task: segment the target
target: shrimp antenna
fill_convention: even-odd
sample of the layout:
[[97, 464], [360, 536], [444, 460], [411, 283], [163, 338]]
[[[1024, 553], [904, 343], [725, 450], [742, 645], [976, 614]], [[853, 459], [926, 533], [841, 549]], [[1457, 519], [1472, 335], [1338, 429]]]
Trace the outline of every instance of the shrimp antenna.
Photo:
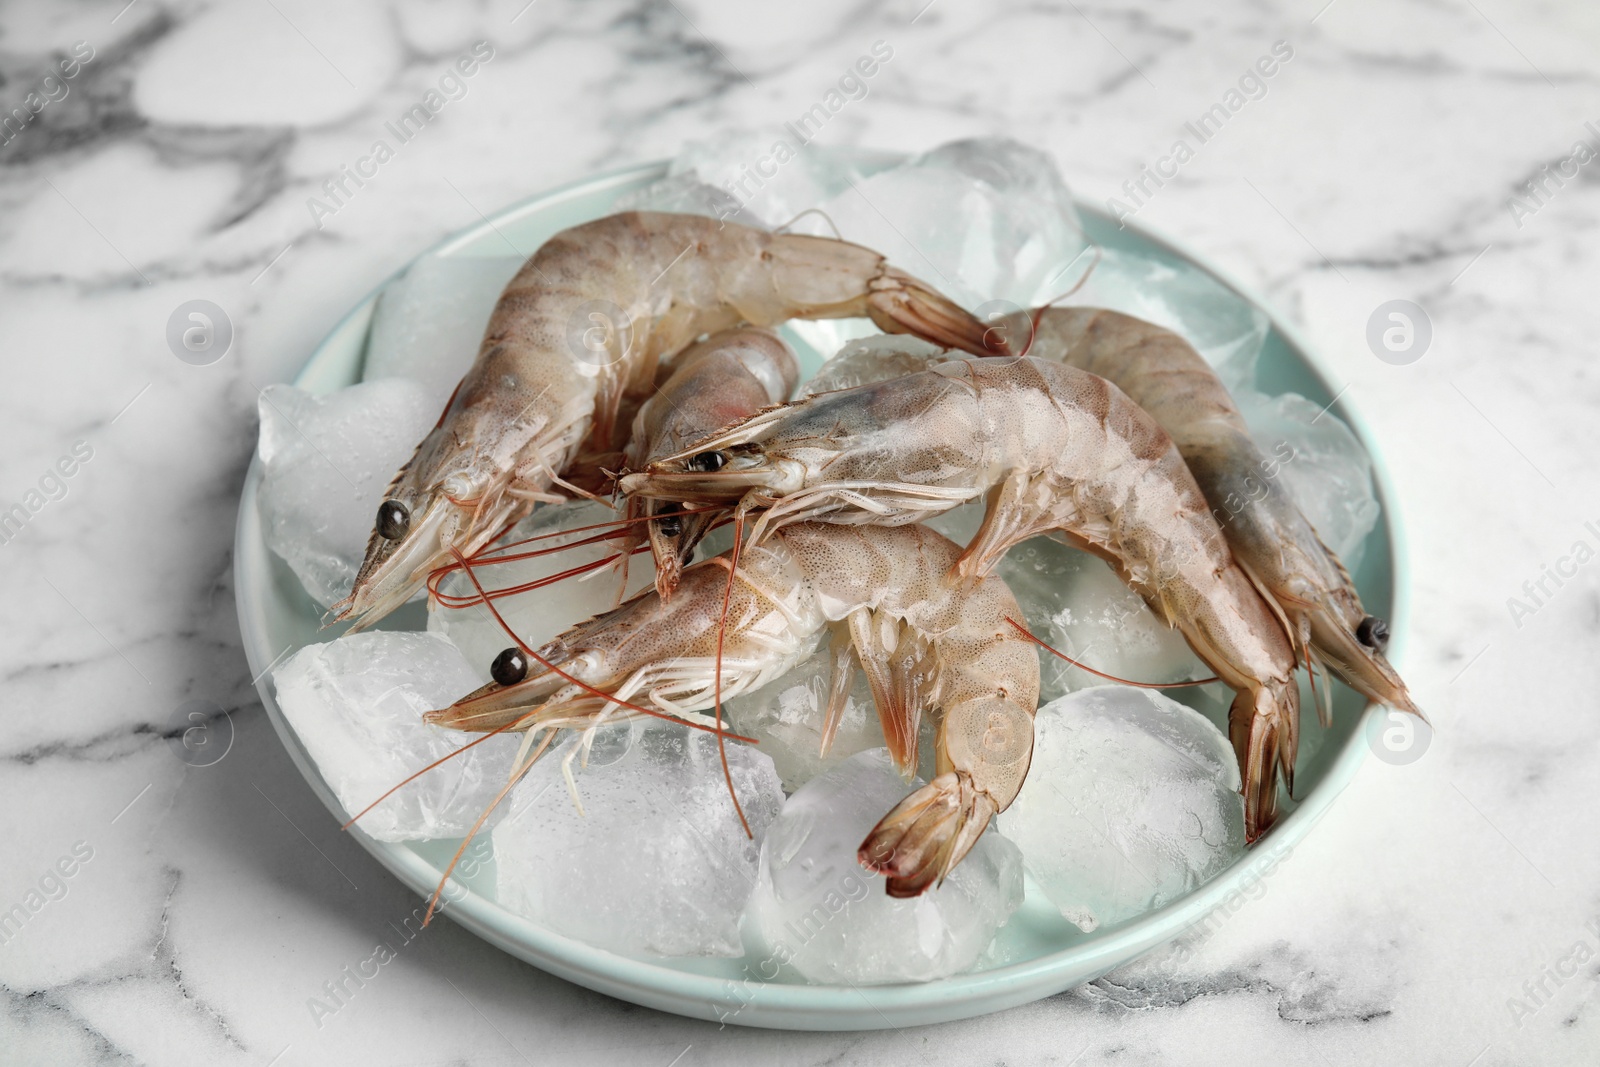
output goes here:
[[1150, 689], [1162, 689], [1192, 687], [1218, 682], [1220, 678], [1215, 676], [1199, 680], [1164, 683], [1151, 683], [1128, 680], [1096, 669], [1055, 648], [1036, 636], [1023, 625], [1010, 617], [1006, 617], [1006, 621], [1028, 639], [1071, 665], [1103, 679], [1134, 687]]
[[429, 901], [422, 925], [427, 927], [437, 907], [444, 888], [466, 849], [489, 816], [529, 771], [537, 760], [548, 750], [556, 735], [556, 731], [550, 731], [541, 741], [537, 749], [519, 766], [515, 768], [509, 780], [480, 814], [454, 853]]
[[490, 731], [445, 755], [403, 779], [354, 815], [341, 826], [341, 830], [347, 830], [373, 809], [404, 786], [444, 763], [461, 755], [469, 749], [486, 741], [503, 732], [513, 729], [538, 713], [539, 707]]
[[[652, 516], [639, 516], [551, 531], [499, 545], [491, 544], [467, 558], [474, 564], [487, 564], [507, 562], [561, 551], [581, 545], [596, 543], [620, 532], [626, 527], [651, 521]], [[501, 555], [511, 549], [576, 533], [584, 533], [597, 530], [605, 532], [582, 540], [538, 550], [532, 550], [527, 554]], [[694, 508], [683, 507], [681, 513], [686, 515], [721, 509], [719, 505], [707, 505]], [[453, 571], [461, 568], [459, 564], [447, 564], [441, 569]]]
[[[1093, 249], [1094, 257], [1081, 276], [1065, 291], [1038, 306], [1030, 312], [1030, 334], [1028, 346], [1021, 355], [1026, 355], [1031, 348], [1037, 335], [1038, 326], [1043, 314], [1046, 310], [1071, 296], [1078, 291], [1086, 284], [1103, 259], [1104, 253], [1103, 247], [1097, 244], [1086, 246], [1085, 250]], [[1082, 257], [1083, 250], [1057, 274], [1063, 273]]]
[[802, 211], [775, 229], [773, 233], [784, 233], [801, 219], [809, 215], [816, 215], [825, 221], [837, 240], [843, 241], [844, 237], [834, 221], [825, 211], [817, 207], [812, 207]]
[[[500, 627], [516, 644], [523, 653], [549, 671], [583, 691], [603, 701], [651, 717], [719, 735], [723, 733], [720, 726], [710, 727], [628, 702], [598, 689], [565, 672], [530, 647], [503, 618], [491, 600], [486, 595], [469, 562], [452, 546], [451, 551], [461, 563], [469, 579], [484, 598], [484, 603]], [[755, 739], [737, 734], [727, 734], [734, 739], [754, 744], [758, 743]]]
[[[486, 595], [493, 600], [549, 586], [569, 578], [603, 570], [622, 558], [622, 553], [616, 553], [575, 567], [513, 586], [502, 587], [489, 591]], [[478, 595], [462, 595], [439, 592], [438, 584], [450, 571], [430, 575], [428, 589], [437, 602], [448, 608], [465, 608], [481, 603]], [[645, 549], [634, 549], [635, 554]]]
[[714, 685], [715, 716], [718, 750], [725, 778], [735, 811], [748, 838], [753, 839], [753, 834], [738, 799], [728, 763], [722, 731], [722, 666], [727, 620], [731, 602], [731, 595], [737, 571], [743, 534], [744, 511], [742, 507], [735, 513], [733, 542], [718, 629], [715, 662]]

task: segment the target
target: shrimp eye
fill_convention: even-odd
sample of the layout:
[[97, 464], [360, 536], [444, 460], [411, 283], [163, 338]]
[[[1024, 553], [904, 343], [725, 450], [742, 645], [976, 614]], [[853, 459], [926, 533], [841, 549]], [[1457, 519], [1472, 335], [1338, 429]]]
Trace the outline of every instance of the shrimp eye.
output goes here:
[[722, 451], [706, 451], [694, 455], [687, 462], [687, 468], [691, 471], [699, 473], [712, 473], [720, 470], [728, 463], [729, 457], [727, 453]]
[[682, 521], [679, 507], [674, 505], [670, 511], [663, 511], [655, 520], [657, 529], [662, 536], [670, 538], [677, 538], [682, 532]]
[[528, 669], [528, 662], [521, 649], [514, 646], [505, 649], [496, 657], [491, 666], [491, 676], [497, 684], [508, 687], [519, 683], [525, 679]]
[[391, 500], [382, 503], [378, 509], [376, 527], [380, 536], [388, 540], [396, 541], [405, 537], [409, 530], [410, 514], [407, 508], [399, 502]]
[[1382, 651], [1386, 649], [1390, 636], [1389, 630], [1385, 621], [1375, 616], [1366, 616], [1358, 626], [1356, 633], [1357, 639], [1364, 645], [1375, 650]]

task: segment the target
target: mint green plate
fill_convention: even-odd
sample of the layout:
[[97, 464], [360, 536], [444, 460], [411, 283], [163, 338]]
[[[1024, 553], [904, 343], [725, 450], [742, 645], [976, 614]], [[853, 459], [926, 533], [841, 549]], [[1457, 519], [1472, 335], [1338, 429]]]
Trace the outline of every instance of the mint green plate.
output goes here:
[[[1066, 923], [1036, 891], [1001, 933], [990, 960], [972, 972], [917, 985], [838, 987], [751, 981], [738, 960], [629, 958], [560, 936], [502, 909], [495, 900], [492, 861], [454, 885], [444, 914], [494, 945], [550, 973], [611, 996], [681, 1015], [761, 1027], [830, 1030], [902, 1027], [974, 1016], [1029, 1002], [1089, 981], [1177, 937], [1276, 867], [1286, 849], [1301, 841], [1352, 778], [1367, 748], [1364, 717], [1380, 714], [1347, 689], [1339, 689], [1334, 727], [1323, 732], [1308, 714], [1295, 781], [1300, 795], [1270, 834], [1222, 875], [1178, 901], [1125, 924], [1084, 935]], [[243, 638], [252, 674], [262, 673], [285, 649], [337, 637], [339, 630], [319, 631], [319, 611], [284, 564], [264, 544], [256, 502], [261, 470], [253, 462], [243, 488], [235, 545], [235, 576]], [[533, 249], [558, 231], [609, 213], [617, 199], [662, 177], [666, 165], [653, 163], [578, 182], [513, 206], [429, 251], [443, 256], [503, 256]], [[1268, 393], [1292, 390], [1327, 405], [1336, 394], [1303, 339], [1253, 294], [1192, 254], [1132, 223], [1122, 230], [1090, 204], [1079, 203], [1089, 237], [1106, 246], [1196, 264], [1267, 312], [1272, 321], [1257, 379]], [[1367, 543], [1356, 581], [1367, 608], [1392, 621], [1391, 658], [1402, 658], [1409, 606], [1398, 576], [1403, 570], [1403, 544], [1394, 509], [1394, 496], [1379, 453], [1359, 416], [1341, 401], [1332, 409], [1350, 425], [1373, 457], [1382, 518]], [[295, 383], [316, 394], [359, 381], [368, 331], [377, 298], [376, 291], [346, 315], [313, 353]], [[375, 841], [356, 829], [353, 836], [400, 880], [424, 897], [431, 894], [457, 841], [396, 844]], [[270, 678], [263, 676], [256, 685], [272, 723], [309, 785], [339, 823], [348, 818], [275, 703]], [[412, 605], [389, 620], [396, 628], [421, 628], [420, 606]], [[862, 160], [884, 166], [895, 157], [864, 155]]]

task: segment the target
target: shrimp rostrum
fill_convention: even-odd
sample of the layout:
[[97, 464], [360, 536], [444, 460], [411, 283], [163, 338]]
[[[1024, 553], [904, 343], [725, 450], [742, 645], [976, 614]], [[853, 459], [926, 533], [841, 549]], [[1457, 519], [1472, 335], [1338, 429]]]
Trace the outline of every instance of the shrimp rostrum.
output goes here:
[[653, 590], [573, 628], [537, 650], [507, 649], [496, 662], [496, 680], [447, 708], [429, 714], [430, 721], [470, 731], [582, 729], [649, 711], [706, 724], [705, 710], [723, 698], [747, 692], [781, 675], [814, 649], [820, 635], [829, 632], [834, 674], [823, 729], [825, 750], [838, 726], [857, 662], [868, 677], [893, 760], [909, 778], [916, 766], [920, 720], [926, 711], [936, 717], [935, 777], [888, 812], [860, 847], [861, 862], [886, 876], [890, 895], [915, 896], [943, 878], [970, 850], [995, 814], [1007, 808], [1020, 789], [1030, 761], [1039, 684], [1039, 654], [1009, 621], [1022, 619], [1014, 596], [999, 577], [948, 578], [961, 547], [923, 526], [848, 528], [829, 524], [797, 524], [739, 552], [736, 566], [731, 552], [685, 569], [675, 595], [667, 601]]
[[744, 324], [768, 327], [792, 318], [869, 317], [886, 332], [909, 332], [966, 352], [985, 353], [985, 327], [969, 313], [862, 246], [827, 238], [770, 232], [696, 216], [631, 211], [575, 227], [548, 240], [508, 284], [491, 317], [477, 356], [436, 425], [388, 487], [350, 597], [335, 607], [339, 618], [369, 625], [406, 601], [455, 550], [471, 556], [559, 489], [575, 490], [562, 476], [581, 452], [619, 449], [635, 409], [656, 383], [658, 366], [705, 334]]
[[621, 481], [623, 492], [694, 504], [722, 504], [755, 511], [750, 543], [798, 521], [885, 525], [915, 522], [982, 496], [988, 501], [984, 523], [953, 569], [954, 579], [990, 573], [1011, 545], [1048, 533], [1104, 558], [1236, 693], [1230, 712], [1230, 733], [1245, 783], [1246, 834], [1254, 840], [1276, 816], [1278, 773], [1292, 786], [1299, 706], [1295, 653], [1273, 609], [1235, 561], [1191, 473], [1166, 432], [1121, 391], [1100, 377], [1053, 361], [1014, 359], [956, 359], [904, 377], [821, 394], [757, 415]]

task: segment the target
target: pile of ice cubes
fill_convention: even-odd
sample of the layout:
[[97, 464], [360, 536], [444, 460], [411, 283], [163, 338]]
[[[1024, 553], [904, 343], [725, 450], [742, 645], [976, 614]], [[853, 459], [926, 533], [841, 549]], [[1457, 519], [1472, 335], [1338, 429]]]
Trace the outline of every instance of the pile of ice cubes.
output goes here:
[[[386, 842], [459, 839], [502, 792], [507, 794], [489, 818], [498, 903], [545, 929], [629, 956], [739, 956], [765, 980], [860, 984], [931, 980], [986, 964], [997, 934], [1028, 897], [1087, 931], [1120, 924], [1181, 897], [1231, 864], [1243, 850], [1238, 771], [1226, 740], [1210, 718], [1157, 692], [1112, 684], [1045, 653], [1032, 770], [1021, 795], [941, 887], [913, 900], [893, 900], [855, 854], [869, 828], [914, 787], [891, 768], [868, 686], [858, 673], [828, 756], [818, 751], [831, 667], [825, 642], [781, 679], [726, 702], [729, 726], [758, 743], [725, 745], [749, 837], [728, 795], [714, 737], [669, 723], [619, 724], [560, 740], [518, 780], [521, 734], [493, 737], [450, 758], [382, 800], [357, 825]], [[765, 139], [741, 134], [690, 148], [660, 180], [618, 206], [684, 211], [859, 240], [981, 314], [997, 318], [1072, 291], [1065, 302], [1118, 309], [1180, 331], [1224, 375], [1266, 452], [1292, 456], [1281, 476], [1325, 539], [1353, 566], [1379, 514], [1367, 455], [1337, 416], [1300, 396], [1257, 393], [1253, 369], [1269, 327], [1263, 313], [1203, 271], [1167, 256], [1093, 247], [1059, 173], [1046, 155], [1012, 141], [967, 140], [901, 159], [808, 146], [759, 181], [744, 164], [766, 152]], [[267, 542], [322, 607], [347, 595], [386, 485], [433, 422], [472, 359], [494, 302], [519, 261], [454, 255], [423, 257], [384, 291], [375, 309], [361, 383], [323, 396], [280, 385], [262, 393], [259, 505]], [[483, 606], [453, 607], [433, 604], [424, 632], [378, 630], [306, 646], [273, 672], [280, 706], [343, 807], [353, 815], [469, 739], [421, 718], [480, 687], [509, 638]], [[1184, 643], [1097, 559], [1045, 538], [1015, 548], [1001, 566], [1033, 632], [1060, 650], [1119, 678], [1165, 683], [1209, 674]], [[533, 647], [650, 584], [648, 556], [636, 556], [625, 583], [614, 567], [496, 602], [502, 616]], [[865, 320], [788, 325], [812, 375], [829, 356], [834, 386], [848, 384], [855, 364], [906, 348], [877, 340]], [[604, 544], [481, 566], [476, 575], [490, 589], [533, 582], [607, 554]], [[555, 547], [611, 514], [597, 503], [543, 506], [507, 537]], [[931, 523], [963, 543], [975, 531], [982, 509], [968, 505]], [[921, 775], [934, 773], [930, 726], [923, 737]], [[440, 585], [447, 597], [472, 592], [458, 574]]]

